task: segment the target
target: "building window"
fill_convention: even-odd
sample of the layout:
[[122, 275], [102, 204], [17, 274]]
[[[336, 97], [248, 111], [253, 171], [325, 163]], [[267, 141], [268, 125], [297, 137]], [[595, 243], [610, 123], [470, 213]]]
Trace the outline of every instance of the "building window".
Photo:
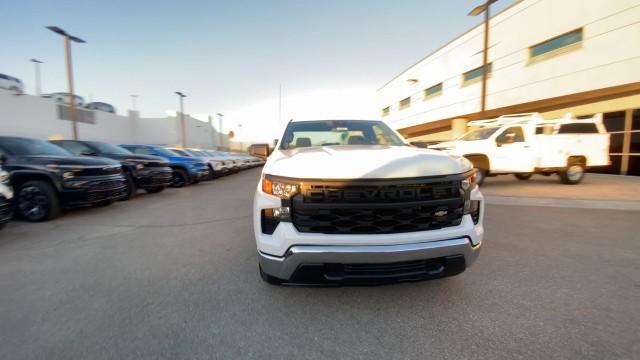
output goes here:
[[382, 109], [382, 116], [384, 117], [389, 115], [390, 111], [390, 107], [388, 106]]
[[442, 89], [443, 85], [442, 83], [439, 83], [424, 90], [424, 99], [427, 99], [438, 95], [442, 93]]
[[399, 109], [402, 110], [408, 108], [411, 104], [411, 97], [407, 97], [399, 102]]
[[[484, 65], [464, 73], [463, 76], [463, 82], [466, 83], [471, 82], [477, 79], [481, 78], [484, 72]], [[488, 70], [487, 72], [488, 76], [492, 71], [492, 63], [490, 63], [486, 65]]]
[[545, 41], [538, 44], [530, 47], [529, 52], [530, 58], [533, 58], [562, 49], [564, 49], [571, 45], [576, 44], [581, 42], [583, 38], [583, 32], [582, 28], [580, 28]]

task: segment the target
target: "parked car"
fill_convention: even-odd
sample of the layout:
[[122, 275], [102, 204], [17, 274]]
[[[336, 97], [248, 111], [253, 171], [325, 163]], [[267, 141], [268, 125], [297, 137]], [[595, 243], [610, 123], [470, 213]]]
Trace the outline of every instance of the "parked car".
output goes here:
[[558, 174], [564, 184], [579, 184], [584, 177], [586, 168], [598, 166], [606, 166], [610, 164], [609, 153], [609, 137], [602, 122], [602, 113], [588, 119], [577, 119], [569, 114], [563, 118], [552, 120], [545, 120], [536, 113], [500, 116], [498, 119], [469, 122], [469, 126], [478, 127], [454, 141], [444, 142], [429, 147], [432, 149], [441, 150], [451, 154], [466, 157], [474, 164], [478, 174], [478, 183], [482, 184], [485, 176], [505, 174], [514, 174], [518, 180], [528, 180], [535, 173], [547, 175]]
[[441, 152], [409, 146], [400, 135], [380, 121], [354, 120], [332, 120], [328, 121], [290, 121], [282, 138], [264, 166], [254, 200], [253, 215], [260, 270], [263, 280], [271, 284], [294, 283], [331, 284], [367, 284], [394, 281], [410, 281], [440, 278], [459, 274], [474, 263], [479, 254], [483, 238], [483, 197], [475, 183], [475, 172], [470, 161]]
[[97, 110], [110, 113], [116, 113], [116, 110], [114, 106], [110, 104], [102, 102], [91, 102], [85, 105], [85, 108], [93, 110]]
[[45, 221], [58, 217], [62, 208], [66, 208], [91, 205], [100, 206], [111, 204], [124, 195], [126, 187], [120, 163], [113, 160], [102, 158], [78, 157], [61, 148], [46, 141], [27, 138], [1, 136], [0, 141], [0, 155], [6, 159], [3, 165], [4, 169], [10, 173], [10, 178], [15, 194], [15, 210], [17, 215], [29, 221]]
[[[69, 93], [61, 92], [56, 92], [58, 93], [45, 94], [40, 97], [52, 99], [58, 103], [66, 105], [71, 105], [71, 97]], [[77, 95], [73, 95], [74, 101], [74, 105], [78, 107], [84, 107], [85, 101], [83, 97]]]
[[59, 146], [76, 155], [104, 157], [119, 161], [122, 166], [127, 185], [125, 196], [121, 199], [126, 200], [131, 198], [135, 195], [138, 188], [143, 189], [149, 193], [157, 193], [163, 191], [167, 186], [171, 185], [172, 175], [172, 170], [169, 166], [169, 162], [163, 158], [149, 155], [135, 154], [124, 148], [104, 142], [92, 141], [55, 140], [51, 142]]
[[213, 172], [214, 179], [215, 178], [225, 175], [228, 171], [228, 169], [224, 160], [210, 155], [206, 152], [200, 149], [195, 149], [189, 148], [191, 149], [184, 149], [184, 151], [192, 156], [201, 158], [205, 160], [210, 166]]
[[209, 174], [209, 169], [206, 163], [196, 158], [181, 156], [161, 146], [151, 145], [124, 144], [120, 146], [136, 154], [159, 156], [167, 160], [172, 170], [172, 182], [171, 186], [179, 188], [189, 184], [195, 184], [206, 178]]
[[12, 216], [13, 200], [13, 190], [10, 183], [10, 176], [8, 172], [4, 171], [0, 164], [0, 229], [4, 228], [10, 220]]
[[24, 86], [21, 80], [17, 78], [8, 75], [2, 74], [0, 74], [0, 88], [22, 93], [24, 92]]
[[220, 165], [217, 161], [209, 159], [206, 156], [198, 155], [185, 149], [175, 148], [166, 148], [169, 150], [181, 156], [193, 158], [199, 161], [207, 163], [208, 169], [208, 173], [207, 177], [202, 180], [210, 180], [220, 176], [221, 174], [220, 169]]
[[237, 167], [234, 162], [234, 161], [223, 155], [214, 150], [210, 150], [198, 149], [200, 151], [206, 154], [208, 157], [220, 162], [222, 165], [222, 175], [228, 175], [236, 171]]

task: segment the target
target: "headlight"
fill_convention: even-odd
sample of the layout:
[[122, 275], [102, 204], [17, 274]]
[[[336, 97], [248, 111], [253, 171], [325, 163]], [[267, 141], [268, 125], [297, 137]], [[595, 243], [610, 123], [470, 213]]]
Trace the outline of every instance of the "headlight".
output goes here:
[[464, 193], [464, 206], [463, 211], [465, 215], [470, 214], [475, 224], [477, 224], [479, 220], [480, 202], [479, 200], [471, 200], [471, 192], [478, 186], [476, 182], [477, 177], [475, 169], [461, 182], [461, 186]]
[[8, 172], [4, 171], [0, 171], [0, 183], [7, 184], [9, 183], [10, 176]]
[[277, 181], [273, 181], [269, 178], [263, 177], [262, 182], [262, 192], [273, 195], [279, 197], [283, 199], [289, 199], [293, 196], [298, 193], [299, 189], [297, 184], [291, 184]]
[[135, 165], [135, 168], [138, 170], [140, 170], [144, 168], [146, 166], [142, 163], [139, 163]]

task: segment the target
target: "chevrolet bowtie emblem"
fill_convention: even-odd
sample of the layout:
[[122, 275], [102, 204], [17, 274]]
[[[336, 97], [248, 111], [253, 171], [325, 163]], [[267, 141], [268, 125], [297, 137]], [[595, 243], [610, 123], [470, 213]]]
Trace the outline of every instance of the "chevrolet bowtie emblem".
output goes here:
[[441, 210], [434, 213], [434, 214], [436, 217], [440, 217], [444, 216], [448, 214], [448, 211], [445, 210]]

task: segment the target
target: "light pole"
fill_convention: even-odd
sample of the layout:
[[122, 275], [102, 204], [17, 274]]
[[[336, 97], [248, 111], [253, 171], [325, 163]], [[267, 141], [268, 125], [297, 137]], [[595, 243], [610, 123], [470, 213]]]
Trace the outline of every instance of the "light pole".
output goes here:
[[468, 15], [471, 16], [476, 16], [484, 12], [484, 35], [483, 58], [482, 84], [481, 101], [481, 112], [483, 118], [486, 110], [487, 75], [488, 77], [488, 55], [489, 31], [490, 9], [491, 5], [499, 0], [487, 0], [485, 3], [474, 8]]
[[179, 96], [180, 108], [180, 116], [181, 138], [181, 147], [184, 148], [186, 147], [186, 130], [185, 125], [184, 114], [183, 99], [187, 96], [181, 92], [174, 92]]
[[133, 111], [137, 111], [137, 102], [136, 102], [138, 95], [132, 95], [134, 94], [128, 96], [132, 97], [131, 98], [132, 102], [132, 109]]
[[219, 147], [222, 148], [223, 148], [224, 139], [223, 128], [223, 118], [224, 114], [220, 113], [215, 114], [218, 116], [219, 124]]
[[43, 62], [39, 60], [33, 58], [29, 60], [34, 63], [35, 75], [35, 92], [36, 96], [40, 96], [41, 94], [41, 85], [40, 70], [40, 66]]
[[64, 37], [65, 50], [66, 56], [67, 78], [68, 82], [69, 100], [69, 117], [72, 124], [72, 128], [73, 140], [78, 140], [78, 135], [77, 124], [75, 116], [75, 101], [73, 83], [73, 79], [71, 55], [71, 47], [70, 42], [73, 41], [79, 43], [84, 43], [87, 42], [77, 37], [71, 35], [62, 29], [58, 27], [54, 26], [47, 26], [46, 28]]

